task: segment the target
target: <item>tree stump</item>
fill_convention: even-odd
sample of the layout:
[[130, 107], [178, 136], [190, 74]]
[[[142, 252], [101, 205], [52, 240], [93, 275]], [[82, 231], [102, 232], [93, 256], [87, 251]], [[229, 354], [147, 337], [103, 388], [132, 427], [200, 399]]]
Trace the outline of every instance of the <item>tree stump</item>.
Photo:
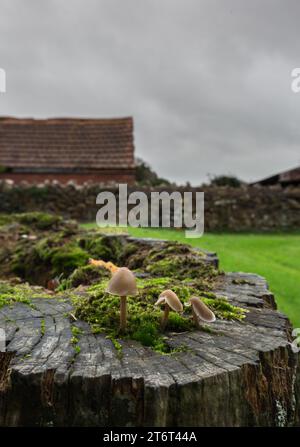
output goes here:
[[168, 333], [172, 346], [187, 345], [189, 350], [173, 355], [161, 355], [135, 342], [122, 341], [122, 357], [118, 353], [111, 341], [101, 334], [94, 335], [86, 323], [77, 320], [76, 325], [82, 329], [78, 344], [81, 348], [76, 350], [72, 341], [71, 320], [65, 316], [73, 310], [71, 304], [54, 299], [34, 298], [32, 307], [19, 303], [12, 307], [5, 307], [0, 310], [0, 327], [6, 330], [7, 351], [0, 354], [0, 426], [9, 426], [250, 426], [283, 426], [299, 424], [300, 366], [298, 355], [293, 353], [290, 344], [291, 327], [287, 318], [276, 310], [274, 298], [263, 278], [251, 274], [231, 273], [221, 276], [216, 287], [217, 294], [224, 295], [233, 303], [249, 309], [244, 322], [218, 320], [210, 325], [212, 332], [198, 331], [176, 334]]

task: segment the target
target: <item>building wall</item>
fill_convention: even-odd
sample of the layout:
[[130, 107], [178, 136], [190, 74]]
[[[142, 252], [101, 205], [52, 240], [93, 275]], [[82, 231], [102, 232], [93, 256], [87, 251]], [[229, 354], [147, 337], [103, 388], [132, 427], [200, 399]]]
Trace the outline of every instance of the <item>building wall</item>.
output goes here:
[[57, 181], [62, 184], [67, 184], [70, 180], [80, 184], [87, 182], [98, 183], [108, 183], [112, 182], [119, 183], [126, 183], [130, 185], [134, 184], [135, 180], [135, 175], [134, 171], [123, 171], [115, 171], [95, 173], [0, 173], [0, 180], [12, 180], [15, 184], [19, 184], [22, 182], [27, 182], [31, 184], [39, 184], [45, 182], [46, 180], [51, 181]]

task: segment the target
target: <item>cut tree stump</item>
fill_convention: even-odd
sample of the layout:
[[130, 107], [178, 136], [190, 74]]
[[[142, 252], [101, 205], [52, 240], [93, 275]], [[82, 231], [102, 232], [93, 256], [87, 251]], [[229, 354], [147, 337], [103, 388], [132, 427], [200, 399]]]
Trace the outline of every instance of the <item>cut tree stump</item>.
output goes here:
[[[18, 303], [13, 308], [5, 307], [0, 310], [0, 327], [6, 329], [7, 349], [5, 353], [0, 353], [0, 426], [9, 426], [225, 426], [282, 426], [299, 424], [300, 374], [300, 364], [298, 354], [293, 353], [290, 344], [291, 327], [287, 318], [277, 311], [273, 295], [269, 291], [263, 278], [249, 274], [234, 273], [225, 275], [220, 278], [216, 287], [217, 294], [224, 295], [233, 303], [250, 310], [243, 322], [219, 320], [210, 325], [213, 332], [199, 331], [177, 334], [167, 334], [173, 347], [185, 345], [190, 349], [173, 355], [161, 355], [135, 342], [122, 342], [122, 356], [117, 352], [111, 341], [101, 334], [93, 335], [87, 323], [72, 320], [68, 315], [72, 310], [71, 304], [53, 299], [33, 299], [34, 307]], [[71, 328], [74, 324], [83, 330], [75, 347]]]

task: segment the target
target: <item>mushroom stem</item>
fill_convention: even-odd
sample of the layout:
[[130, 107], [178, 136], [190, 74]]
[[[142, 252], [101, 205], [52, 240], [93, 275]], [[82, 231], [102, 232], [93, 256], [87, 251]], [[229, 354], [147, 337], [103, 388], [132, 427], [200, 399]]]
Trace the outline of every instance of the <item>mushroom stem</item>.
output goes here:
[[165, 304], [163, 316], [161, 322], [161, 329], [164, 330], [166, 326], [167, 323], [170, 310], [170, 306], [166, 303]]
[[198, 317], [192, 305], [192, 314], [194, 322], [197, 328], [200, 329], [201, 325]]
[[127, 316], [127, 303], [126, 296], [121, 296], [120, 299], [120, 331], [123, 332], [124, 332], [126, 328]]

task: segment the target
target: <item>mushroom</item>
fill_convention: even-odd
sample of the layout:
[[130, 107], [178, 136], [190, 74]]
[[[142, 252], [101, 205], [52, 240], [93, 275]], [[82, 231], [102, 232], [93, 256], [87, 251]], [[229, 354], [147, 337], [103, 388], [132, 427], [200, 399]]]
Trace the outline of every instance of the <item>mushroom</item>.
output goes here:
[[191, 304], [192, 308], [192, 312], [194, 321], [197, 327], [200, 328], [200, 321], [203, 321], [209, 323], [214, 322], [216, 319], [215, 314], [202, 302], [200, 298], [194, 296], [190, 298], [189, 303]]
[[133, 273], [129, 269], [125, 267], [121, 267], [115, 272], [109, 282], [107, 287], [106, 292], [111, 294], [120, 296], [120, 331], [122, 332], [126, 329], [127, 311], [127, 303], [126, 299], [128, 295], [137, 295], [136, 279]]
[[174, 310], [176, 312], [181, 312], [183, 311], [183, 307], [181, 302], [176, 294], [171, 290], [165, 290], [165, 291], [161, 293], [155, 305], [156, 306], [164, 304], [164, 313], [161, 322], [161, 329], [163, 330], [166, 326], [170, 309]]

